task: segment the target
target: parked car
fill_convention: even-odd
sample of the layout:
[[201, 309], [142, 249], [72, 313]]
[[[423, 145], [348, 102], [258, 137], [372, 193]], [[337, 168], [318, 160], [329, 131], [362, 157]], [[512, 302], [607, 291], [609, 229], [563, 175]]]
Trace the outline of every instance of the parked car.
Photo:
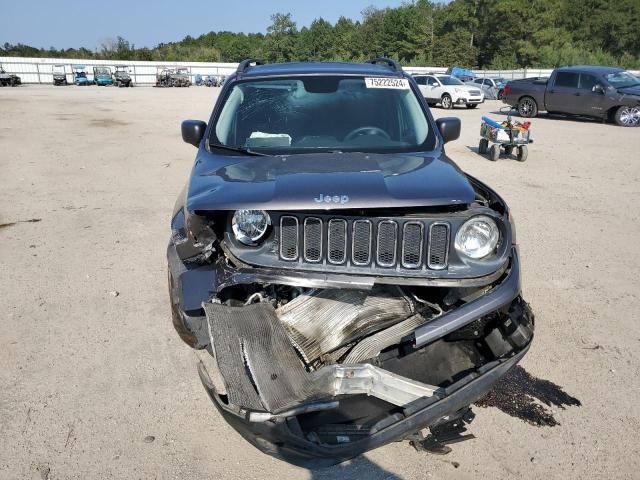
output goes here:
[[132, 80], [129, 73], [127, 66], [121, 65], [116, 67], [114, 75], [114, 85], [118, 87], [132, 87]]
[[505, 86], [507, 82], [504, 78], [477, 78], [469, 82], [470, 86], [474, 84], [481, 88], [484, 94], [486, 99], [496, 99], [501, 100], [502, 98], [504, 86]]
[[463, 82], [467, 82], [472, 81], [475, 77], [475, 73], [471, 70], [459, 67], [451, 67], [446, 70], [446, 74], [450, 75], [457, 78]]
[[72, 69], [74, 77], [74, 84], [77, 86], [86, 86], [91, 85], [94, 83], [87, 78], [86, 67], [83, 65], [79, 65], [75, 64], [77, 65], [72, 65]]
[[9, 86], [15, 87], [16, 86], [21, 85], [21, 78], [16, 75], [7, 73], [4, 68], [0, 66], [0, 87]]
[[434, 106], [439, 103], [444, 109], [449, 109], [456, 105], [464, 105], [468, 108], [475, 108], [479, 104], [484, 102], [484, 95], [480, 88], [470, 85], [464, 83], [458, 79], [449, 75], [437, 74], [433, 75], [414, 75], [413, 77], [418, 85], [419, 89], [430, 106]]
[[66, 66], [61, 64], [56, 64], [58, 65], [53, 65], [52, 69], [53, 81], [53, 85], [57, 86], [64, 85], [68, 85], [66, 73]]
[[94, 76], [94, 81], [96, 85], [101, 86], [113, 85], [113, 78], [111, 69], [108, 67], [100, 66], [93, 68]]
[[174, 70], [163, 66], [157, 66], [156, 81], [155, 87], [169, 87], [173, 86], [172, 77]]
[[[190, 176], [174, 207], [167, 253], [170, 301], [174, 325], [182, 340], [200, 352], [199, 375], [219, 414], [257, 448], [296, 464], [312, 467], [334, 464], [434, 425], [442, 432], [461, 427], [472, 419], [468, 406], [488, 392], [527, 352], [533, 337], [533, 315], [520, 294], [520, 266], [512, 217], [503, 199], [484, 183], [465, 173], [445, 154], [445, 144], [459, 137], [461, 125], [458, 118], [434, 119], [415, 81], [394, 60], [374, 59], [367, 63], [292, 63], [265, 65], [245, 59], [224, 84], [208, 123], [187, 119], [181, 126], [183, 140], [198, 149]], [[419, 446], [422, 437], [418, 433], [412, 437]]]
[[610, 120], [621, 126], [640, 126], [640, 78], [619, 68], [596, 66], [575, 66], [559, 68], [553, 71], [549, 79], [527, 79], [509, 82], [504, 89], [503, 102], [516, 107], [522, 117], [535, 117], [541, 111], [546, 111], [551, 114], [562, 114], [586, 116]]
[[180, 67], [170, 75], [171, 81], [173, 87], [188, 87], [191, 85], [190, 76], [188, 68], [184, 67]]

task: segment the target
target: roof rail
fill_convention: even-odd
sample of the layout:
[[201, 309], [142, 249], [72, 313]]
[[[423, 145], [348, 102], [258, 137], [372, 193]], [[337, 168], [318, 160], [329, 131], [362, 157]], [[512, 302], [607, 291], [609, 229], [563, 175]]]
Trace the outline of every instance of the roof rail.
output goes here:
[[398, 72], [402, 72], [402, 67], [399, 62], [395, 61], [395, 60], [384, 57], [377, 57], [369, 60], [364, 63], [376, 64], [380, 63], [384, 63], [390, 68], [394, 71]]
[[241, 61], [238, 66], [236, 72], [236, 74], [237, 78], [241, 78], [244, 73], [251, 67], [251, 64], [259, 65], [263, 65], [263, 62], [259, 60], [251, 59], [246, 59], [242, 61]]

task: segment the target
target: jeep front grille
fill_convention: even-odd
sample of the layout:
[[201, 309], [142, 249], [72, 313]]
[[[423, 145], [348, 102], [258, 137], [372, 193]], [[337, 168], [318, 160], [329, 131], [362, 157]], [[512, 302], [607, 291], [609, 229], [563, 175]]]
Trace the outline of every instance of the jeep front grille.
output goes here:
[[450, 239], [450, 225], [445, 222], [435, 222], [427, 220], [326, 218], [325, 216], [304, 216], [282, 215], [279, 222], [279, 255], [282, 260], [312, 263], [388, 269], [392, 268], [441, 270], [447, 268]]

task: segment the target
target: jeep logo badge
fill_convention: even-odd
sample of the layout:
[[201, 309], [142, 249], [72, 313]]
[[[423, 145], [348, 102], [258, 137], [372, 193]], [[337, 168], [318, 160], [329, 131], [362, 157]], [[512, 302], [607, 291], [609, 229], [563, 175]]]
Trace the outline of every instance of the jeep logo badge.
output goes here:
[[321, 194], [317, 197], [313, 197], [316, 203], [326, 203], [345, 204], [349, 202], [349, 195], [335, 195]]

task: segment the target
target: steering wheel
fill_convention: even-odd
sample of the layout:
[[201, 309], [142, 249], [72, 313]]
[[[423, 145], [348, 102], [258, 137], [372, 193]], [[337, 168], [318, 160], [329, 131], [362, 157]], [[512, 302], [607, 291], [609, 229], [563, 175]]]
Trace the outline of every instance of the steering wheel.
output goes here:
[[372, 126], [363, 126], [355, 129], [350, 132], [345, 136], [344, 141], [350, 141], [360, 136], [367, 135], [375, 135], [383, 137], [388, 140], [391, 139], [390, 135], [384, 130], [378, 127]]

